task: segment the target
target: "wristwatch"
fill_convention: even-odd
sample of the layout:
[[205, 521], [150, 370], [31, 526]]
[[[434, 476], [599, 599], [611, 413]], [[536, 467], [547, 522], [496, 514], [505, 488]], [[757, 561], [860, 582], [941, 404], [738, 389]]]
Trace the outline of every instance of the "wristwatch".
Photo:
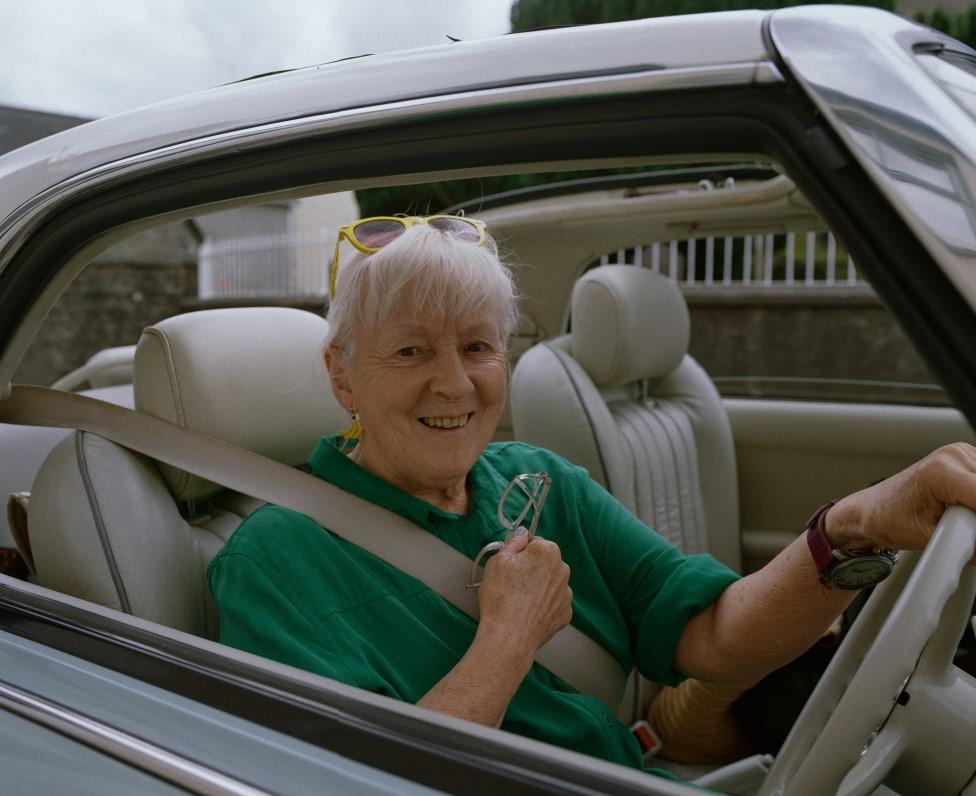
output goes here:
[[875, 585], [890, 575], [898, 558], [897, 552], [888, 548], [870, 548], [851, 550], [833, 549], [825, 533], [826, 514], [839, 500], [834, 498], [818, 508], [807, 523], [806, 534], [808, 545], [818, 571], [821, 584], [828, 588], [835, 586], [842, 589], [859, 590]]

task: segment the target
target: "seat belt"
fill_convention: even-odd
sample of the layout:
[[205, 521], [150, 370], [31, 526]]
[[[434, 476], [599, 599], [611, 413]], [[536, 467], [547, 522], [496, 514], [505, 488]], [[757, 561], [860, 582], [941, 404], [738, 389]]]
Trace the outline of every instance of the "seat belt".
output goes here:
[[[428, 586], [449, 603], [477, 621], [479, 617], [478, 595], [464, 588], [472, 560], [409, 520], [313, 476], [257, 453], [152, 416], [83, 395], [37, 386], [13, 385], [8, 398], [0, 401], [0, 423], [78, 429], [101, 436], [126, 448], [247, 495], [305, 514], [339, 537], [363, 549]], [[581, 693], [596, 697], [615, 710], [623, 693], [626, 676], [614, 656], [578, 629], [568, 624], [535, 653], [537, 662]]]

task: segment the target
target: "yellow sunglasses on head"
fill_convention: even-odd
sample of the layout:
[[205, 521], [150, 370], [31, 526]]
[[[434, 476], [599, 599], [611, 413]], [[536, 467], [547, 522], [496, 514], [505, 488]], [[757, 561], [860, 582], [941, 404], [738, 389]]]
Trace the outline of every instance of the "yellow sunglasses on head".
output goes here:
[[343, 240], [347, 240], [354, 248], [365, 254], [375, 253], [399, 237], [408, 229], [419, 224], [426, 224], [438, 230], [452, 235], [462, 240], [489, 247], [493, 251], [497, 251], [494, 241], [488, 233], [486, 224], [480, 220], [450, 215], [434, 215], [425, 217], [409, 216], [381, 216], [365, 218], [342, 226], [339, 230], [334, 254], [330, 269], [329, 285], [330, 297], [335, 295], [340, 246]]

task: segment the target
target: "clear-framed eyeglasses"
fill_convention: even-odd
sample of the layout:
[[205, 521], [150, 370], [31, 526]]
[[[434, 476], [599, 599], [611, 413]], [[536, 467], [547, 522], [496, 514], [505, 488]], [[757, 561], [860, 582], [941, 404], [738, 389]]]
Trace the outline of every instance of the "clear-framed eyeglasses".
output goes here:
[[481, 573], [488, 558], [498, 552], [514, 535], [519, 528], [525, 528], [530, 542], [534, 536], [552, 482], [550, 476], [544, 472], [517, 474], [509, 483], [499, 498], [497, 509], [497, 516], [500, 524], [506, 531], [504, 540], [492, 542], [484, 546], [473, 561], [468, 583], [465, 588], [471, 592], [481, 587]]

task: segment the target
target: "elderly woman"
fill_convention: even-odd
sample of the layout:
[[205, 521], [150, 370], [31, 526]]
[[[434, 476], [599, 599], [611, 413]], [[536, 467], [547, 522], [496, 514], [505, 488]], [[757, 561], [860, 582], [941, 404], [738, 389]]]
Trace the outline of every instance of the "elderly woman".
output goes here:
[[[368, 220], [344, 227], [341, 235], [359, 251], [346, 262], [334, 261], [325, 359], [335, 395], [354, 420], [346, 435], [321, 440], [309, 459], [313, 474], [406, 518], [472, 559], [487, 542], [503, 539], [495, 508], [509, 480], [520, 473], [546, 471], [553, 483], [535, 538], [516, 533], [484, 568], [479, 623], [454, 608], [418, 580], [327, 532], [307, 516], [269, 504], [246, 519], [209, 568], [210, 584], [219, 607], [222, 641], [359, 687], [639, 768], [643, 757], [634, 737], [599, 700], [581, 694], [533, 660], [537, 650], [570, 621], [629, 669], [635, 664], [646, 677], [671, 684], [686, 676], [747, 686], [800, 654], [819, 638], [852, 598], [853, 591], [824, 588], [807, 541], [802, 535], [761, 571], [742, 578], [707, 556], [684, 556], [630, 514], [581, 469], [545, 450], [517, 443], [491, 443], [505, 401], [508, 376], [506, 346], [516, 321], [516, 290], [482, 223], [441, 216], [428, 219]], [[907, 470], [819, 512], [819, 543], [827, 549], [922, 548], [948, 503], [976, 506], [976, 449], [960, 445], [943, 449]]]

